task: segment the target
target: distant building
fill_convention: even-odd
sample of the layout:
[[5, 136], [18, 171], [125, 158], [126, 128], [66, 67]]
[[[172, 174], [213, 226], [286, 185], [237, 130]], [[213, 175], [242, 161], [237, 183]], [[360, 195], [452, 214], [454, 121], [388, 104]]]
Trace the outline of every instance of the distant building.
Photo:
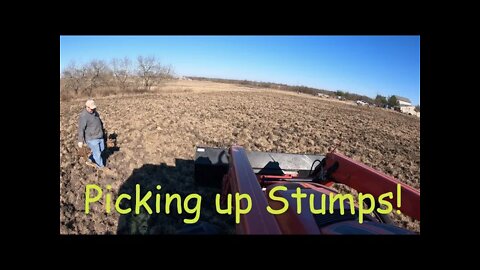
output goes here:
[[395, 95], [394, 96], [397, 100], [399, 104], [399, 106], [412, 106], [411, 101], [407, 98]]
[[398, 102], [399, 106], [398, 108], [400, 112], [405, 113], [411, 115], [415, 115], [419, 117], [420, 114], [419, 113], [415, 111], [415, 107], [413, 105], [412, 107], [411, 101], [407, 98], [395, 95], [394, 95], [396, 98]]

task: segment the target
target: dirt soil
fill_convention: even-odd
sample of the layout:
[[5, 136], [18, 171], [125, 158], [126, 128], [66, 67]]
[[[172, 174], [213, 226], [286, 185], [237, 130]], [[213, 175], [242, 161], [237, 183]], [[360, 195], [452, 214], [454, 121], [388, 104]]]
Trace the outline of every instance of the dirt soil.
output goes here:
[[[106, 150], [107, 165], [114, 172], [110, 174], [85, 165], [85, 160], [77, 154], [77, 121], [84, 104], [83, 99], [60, 103], [60, 234], [166, 234], [196, 232], [235, 233], [234, 217], [216, 214], [214, 204], [216, 189], [195, 185], [193, 175], [194, 146], [226, 147], [233, 144], [242, 145], [246, 150], [317, 154], [325, 154], [330, 146], [340, 143], [338, 151], [420, 189], [420, 118], [378, 108], [358, 106], [348, 102], [338, 102], [302, 94], [263, 89], [255, 89], [220, 83], [189, 81], [175, 81], [167, 84], [151, 93], [138, 95], [105, 97], [96, 99], [98, 111], [109, 132], [117, 135], [118, 148]], [[149, 215], [145, 213], [120, 215], [115, 209], [114, 203], [118, 194], [127, 193], [135, 200], [135, 184], [141, 184], [141, 197], [148, 190], [152, 192], [161, 196], [160, 214]], [[186, 196], [192, 193], [202, 194], [200, 221], [195, 225], [185, 225], [182, 220], [192, 218], [194, 214], [186, 213], [183, 203]], [[102, 190], [102, 200], [91, 205], [89, 214], [85, 215], [85, 190], [87, 184], [97, 184]], [[394, 221], [400, 226], [419, 232], [419, 222], [403, 215], [393, 214]], [[171, 213], [164, 214], [165, 193], [179, 193], [182, 199], [180, 205], [173, 203]], [[110, 194], [112, 202], [110, 213], [106, 213], [105, 195]], [[120, 206], [125, 209], [130, 205], [125, 198]], [[339, 185], [335, 185], [343, 193], [351, 190]], [[156, 203], [149, 202], [154, 212]], [[180, 207], [184, 209], [181, 214], [176, 214]], [[193, 199], [188, 203], [193, 208]]]

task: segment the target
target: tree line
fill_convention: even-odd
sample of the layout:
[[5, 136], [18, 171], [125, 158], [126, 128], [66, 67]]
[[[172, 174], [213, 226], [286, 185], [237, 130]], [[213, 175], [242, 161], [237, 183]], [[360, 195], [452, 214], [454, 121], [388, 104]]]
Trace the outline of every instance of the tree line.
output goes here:
[[374, 104], [381, 107], [387, 107], [385, 106], [392, 107], [398, 106], [398, 101], [396, 97], [394, 95], [387, 97], [381, 95], [377, 95], [374, 101]]
[[[207, 81], [235, 84], [255, 88], [266, 88], [283, 90], [314, 95], [321, 93], [329, 96], [333, 98], [336, 98], [340, 97], [341, 99], [354, 101], [361, 100], [367, 103], [381, 107], [394, 107], [399, 105], [397, 98], [394, 95], [386, 97], [387, 96], [378, 95], [373, 99], [367, 96], [353, 93], [346, 91], [339, 90], [333, 91], [303, 86], [292, 86], [284, 84], [275, 83], [269, 82], [261, 82], [245, 80], [226, 79], [216, 78], [212, 78], [191, 76], [186, 78], [194, 80]], [[420, 113], [420, 105], [416, 105], [415, 110]]]
[[[374, 101], [374, 104], [381, 107], [387, 107], [385, 106], [394, 107], [399, 105], [397, 98], [394, 95], [387, 97], [381, 95], [377, 95]], [[415, 111], [420, 112], [420, 105], [416, 105], [415, 107]]]
[[158, 59], [154, 56], [138, 56], [134, 62], [129, 57], [111, 59], [109, 62], [102, 60], [93, 60], [81, 65], [72, 62], [61, 71], [60, 80], [60, 91], [62, 100], [67, 100], [73, 97], [82, 96], [87, 96], [91, 97], [99, 95], [107, 95], [122, 92], [142, 92], [149, 91], [154, 87], [160, 85], [163, 81], [174, 78], [174, 72], [171, 65], [162, 65]]
[[374, 105], [374, 100], [367, 96], [357, 94], [339, 90], [335, 91], [332, 91], [304, 86], [292, 86], [284, 84], [275, 83], [269, 82], [261, 82], [245, 80], [223, 79], [217, 78], [195, 77], [189, 77], [187, 78], [198, 80], [218, 82], [227, 83], [237, 84], [243, 86], [255, 88], [268, 88], [273, 89], [284, 90], [294, 92], [314, 95], [321, 94], [327, 95], [333, 98], [341, 97], [343, 99], [355, 101], [360, 100]]

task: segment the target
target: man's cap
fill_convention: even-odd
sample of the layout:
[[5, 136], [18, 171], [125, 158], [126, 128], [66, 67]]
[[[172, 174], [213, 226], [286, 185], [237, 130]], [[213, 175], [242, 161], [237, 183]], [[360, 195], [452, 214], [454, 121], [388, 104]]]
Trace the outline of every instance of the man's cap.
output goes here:
[[86, 106], [87, 107], [91, 109], [95, 109], [96, 107], [95, 102], [92, 100], [87, 100], [85, 104]]

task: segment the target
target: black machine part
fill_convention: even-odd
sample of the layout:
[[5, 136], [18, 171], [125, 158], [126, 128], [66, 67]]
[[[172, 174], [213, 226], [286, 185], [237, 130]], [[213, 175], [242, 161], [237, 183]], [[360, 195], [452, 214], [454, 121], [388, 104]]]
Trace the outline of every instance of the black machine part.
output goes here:
[[[299, 178], [306, 178], [310, 177], [312, 166], [315, 160], [323, 161], [324, 156], [322, 155], [291, 154], [271, 152], [246, 151], [247, 156], [251, 166], [255, 174], [274, 175], [295, 174]], [[216, 187], [221, 187], [223, 176], [227, 173], [229, 164], [228, 155], [228, 149], [223, 148], [203, 147], [196, 147], [194, 162], [195, 170], [195, 179], [199, 184]]]

